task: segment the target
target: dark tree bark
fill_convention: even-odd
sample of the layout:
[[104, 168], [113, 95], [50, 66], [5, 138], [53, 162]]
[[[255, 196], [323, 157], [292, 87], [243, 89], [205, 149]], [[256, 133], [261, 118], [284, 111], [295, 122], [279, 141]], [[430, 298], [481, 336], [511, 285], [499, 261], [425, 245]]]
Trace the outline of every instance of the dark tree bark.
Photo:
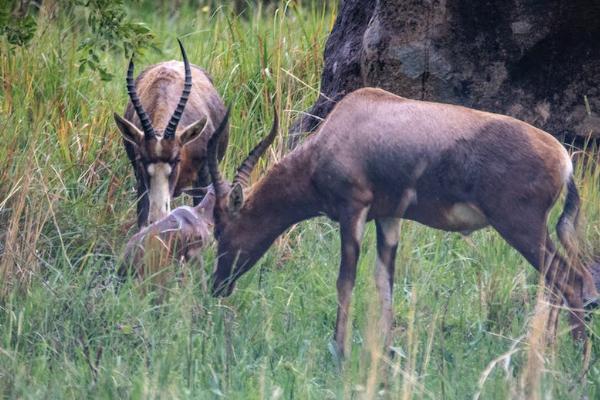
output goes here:
[[565, 136], [569, 139], [600, 136], [600, 0], [342, 0], [338, 16], [325, 48], [321, 90], [322, 94], [309, 112], [292, 127], [292, 142], [303, 132], [313, 131], [338, 100], [351, 91], [364, 86], [381, 87], [404, 97], [452, 103], [513, 116], [539, 127], [556, 136]]

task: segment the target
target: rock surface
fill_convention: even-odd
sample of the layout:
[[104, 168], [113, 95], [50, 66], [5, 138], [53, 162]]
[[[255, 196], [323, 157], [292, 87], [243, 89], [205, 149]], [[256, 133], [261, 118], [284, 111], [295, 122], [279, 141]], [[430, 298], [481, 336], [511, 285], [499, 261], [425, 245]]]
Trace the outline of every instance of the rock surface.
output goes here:
[[513, 116], [539, 127], [554, 135], [572, 138], [600, 137], [600, 0], [481, 0], [342, 0], [336, 21], [326, 44], [320, 96], [307, 117], [297, 120], [292, 133], [313, 131], [343, 95], [363, 86], [377, 86], [405, 97], [452, 103]]

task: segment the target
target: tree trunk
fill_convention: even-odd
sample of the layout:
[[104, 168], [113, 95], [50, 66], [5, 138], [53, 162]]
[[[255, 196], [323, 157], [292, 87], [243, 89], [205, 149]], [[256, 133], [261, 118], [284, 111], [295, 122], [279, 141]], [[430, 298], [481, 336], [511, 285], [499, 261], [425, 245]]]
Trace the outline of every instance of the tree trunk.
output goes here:
[[364, 86], [380, 87], [407, 98], [445, 102], [513, 116], [570, 141], [574, 138], [600, 137], [600, 0], [375, 0], [342, 0], [339, 13], [325, 48], [320, 97], [306, 116], [296, 122], [292, 129], [292, 144], [302, 132], [313, 131], [345, 94]]

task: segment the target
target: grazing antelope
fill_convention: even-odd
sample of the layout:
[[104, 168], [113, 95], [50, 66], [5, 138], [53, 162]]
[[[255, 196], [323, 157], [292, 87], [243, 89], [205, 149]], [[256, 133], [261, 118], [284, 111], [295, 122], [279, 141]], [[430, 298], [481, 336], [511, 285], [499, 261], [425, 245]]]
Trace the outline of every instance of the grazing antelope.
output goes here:
[[584, 301], [595, 299], [598, 295], [589, 272], [584, 268], [571, 268], [568, 261], [558, 253], [547, 231], [547, 215], [565, 186], [567, 190], [565, 207], [557, 226], [559, 240], [571, 254], [574, 250], [579, 199], [573, 176], [573, 167], [568, 153], [554, 137], [532, 126], [509, 117], [452, 105], [406, 99], [380, 89], [363, 88], [348, 95], [339, 102], [316, 133], [269, 170], [244, 199], [243, 189], [257, 160], [276, 136], [276, 122], [271, 132], [253, 151], [240, 167], [232, 184], [226, 183], [220, 175], [217, 158], [219, 127], [208, 144], [208, 166], [216, 193], [215, 230], [219, 257], [213, 276], [213, 294], [227, 297], [232, 291], [236, 280], [253, 266], [282, 232], [295, 223], [323, 214], [339, 223], [341, 239], [341, 261], [337, 283], [338, 301], [335, 341], [340, 355], [344, 355], [350, 299], [354, 284], [361, 240], [366, 222], [372, 220], [376, 222], [377, 252], [375, 278], [382, 310], [381, 328], [389, 345], [392, 320], [392, 295], [396, 250], [399, 238], [399, 220], [404, 217], [441, 230], [469, 233], [491, 224], [512, 247], [521, 253], [564, 296], [570, 308], [575, 337], [584, 338], [583, 311]]
[[[134, 84], [133, 75], [134, 66], [132, 57], [129, 64], [126, 81], [130, 99], [123, 118], [115, 113], [114, 118], [121, 133], [127, 154], [135, 171], [138, 197], [137, 206], [138, 226], [142, 227], [163, 217], [170, 212], [170, 200], [186, 191], [194, 196], [194, 205], [198, 205], [203, 193], [196, 188], [208, 186], [210, 177], [206, 168], [206, 147], [217, 123], [223, 119], [225, 107], [210, 79], [202, 69], [189, 63], [183, 45], [179, 42], [184, 63], [173, 61], [163, 62], [149, 67], [140, 74]], [[222, 158], [228, 141], [228, 133], [226, 128], [219, 141]]]
[[195, 207], [183, 206], [176, 208], [166, 216], [150, 225], [143, 228], [129, 240], [125, 248], [123, 262], [118, 275], [123, 276], [133, 267], [136, 276], [143, 278], [149, 274], [157, 273], [166, 266], [176, 261], [188, 261], [199, 254], [200, 250], [204, 248], [210, 240], [213, 226], [213, 210], [215, 202], [214, 190], [209, 189], [199, 204]]

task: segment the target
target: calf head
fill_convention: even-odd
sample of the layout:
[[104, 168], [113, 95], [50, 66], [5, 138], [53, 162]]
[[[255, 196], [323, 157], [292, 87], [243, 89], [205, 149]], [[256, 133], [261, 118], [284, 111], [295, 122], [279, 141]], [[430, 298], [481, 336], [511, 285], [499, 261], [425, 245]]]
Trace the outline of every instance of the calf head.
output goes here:
[[151, 276], [164, 273], [166, 268], [175, 262], [186, 261], [198, 256], [211, 240], [213, 223], [213, 212], [215, 201], [215, 195], [210, 185], [201, 203], [194, 207], [182, 206], [175, 209], [166, 216], [150, 225], [143, 228], [136, 234], [131, 237], [126, 245], [123, 260], [118, 272], [120, 276], [124, 276], [131, 272], [140, 278]]

